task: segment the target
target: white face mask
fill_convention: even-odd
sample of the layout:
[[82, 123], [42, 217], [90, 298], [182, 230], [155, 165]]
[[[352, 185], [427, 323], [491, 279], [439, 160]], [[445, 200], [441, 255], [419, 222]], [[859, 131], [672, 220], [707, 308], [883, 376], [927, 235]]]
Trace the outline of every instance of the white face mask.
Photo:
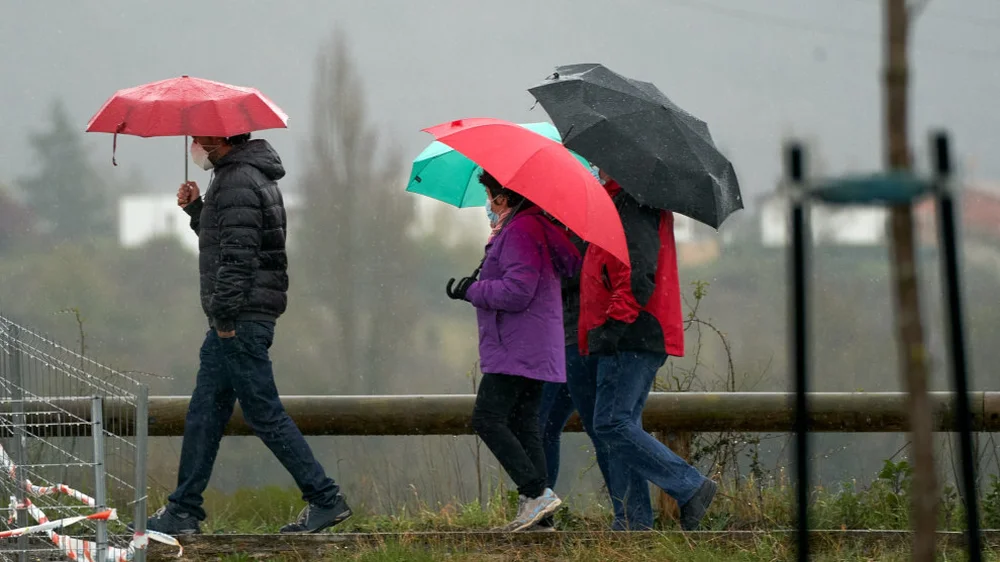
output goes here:
[[212, 169], [214, 166], [209, 157], [210, 152], [205, 150], [205, 148], [195, 141], [192, 141], [190, 151], [193, 163], [198, 166], [207, 171]]

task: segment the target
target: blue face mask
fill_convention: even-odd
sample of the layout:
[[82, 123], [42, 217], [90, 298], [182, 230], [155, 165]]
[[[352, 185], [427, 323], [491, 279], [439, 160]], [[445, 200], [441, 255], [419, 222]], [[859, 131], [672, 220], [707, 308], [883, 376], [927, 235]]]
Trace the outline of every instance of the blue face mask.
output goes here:
[[491, 226], [494, 226], [499, 220], [499, 215], [492, 210], [491, 206], [491, 202], [488, 200], [486, 203], [485, 208], [488, 219]]
[[595, 166], [591, 165], [590, 171], [593, 176], [601, 185], [605, 185], [606, 182], [600, 178], [599, 168]]

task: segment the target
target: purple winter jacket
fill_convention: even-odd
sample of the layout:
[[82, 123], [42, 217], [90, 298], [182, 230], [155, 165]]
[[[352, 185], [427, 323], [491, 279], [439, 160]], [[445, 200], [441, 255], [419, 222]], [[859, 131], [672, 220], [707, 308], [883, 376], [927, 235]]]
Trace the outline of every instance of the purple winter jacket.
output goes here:
[[553, 382], [565, 382], [565, 348], [561, 291], [561, 277], [572, 276], [579, 270], [582, 260], [578, 251], [565, 234], [548, 220], [537, 206], [514, 215], [486, 247], [486, 256], [478, 280], [469, 287], [466, 297], [476, 308], [479, 332], [480, 367], [483, 373], [506, 374]]

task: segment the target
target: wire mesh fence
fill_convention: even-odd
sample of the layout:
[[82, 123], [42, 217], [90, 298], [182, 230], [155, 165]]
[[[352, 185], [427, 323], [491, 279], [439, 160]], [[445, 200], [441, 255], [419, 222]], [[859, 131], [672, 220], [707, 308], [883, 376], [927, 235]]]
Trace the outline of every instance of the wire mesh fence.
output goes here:
[[[5, 317], [0, 315], [0, 469], [0, 491], [4, 502], [10, 501], [9, 517], [0, 518], [0, 560], [94, 560], [101, 561], [145, 560], [146, 469], [148, 387], [127, 375], [103, 365]], [[22, 529], [45, 524], [55, 528], [26, 532]], [[125, 526], [134, 521], [136, 526], [135, 534]]]

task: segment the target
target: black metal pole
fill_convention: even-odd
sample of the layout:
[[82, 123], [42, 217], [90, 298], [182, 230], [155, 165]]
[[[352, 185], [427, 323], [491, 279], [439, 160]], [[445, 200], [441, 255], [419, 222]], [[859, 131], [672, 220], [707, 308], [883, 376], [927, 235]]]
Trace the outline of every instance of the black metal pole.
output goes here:
[[805, 174], [805, 156], [803, 147], [798, 143], [792, 143], [788, 146], [786, 156], [787, 174], [791, 184], [790, 198], [791, 250], [791, 277], [792, 293], [790, 303], [790, 335], [792, 340], [790, 363], [794, 373], [795, 409], [794, 427], [796, 439], [795, 454], [796, 466], [797, 542], [797, 559], [801, 562], [807, 562], [809, 557], [808, 513], [810, 491], [808, 437], [808, 406], [807, 402], [808, 374], [807, 262], [807, 244], [811, 243], [806, 220], [807, 205], [805, 200], [808, 195], [803, 185]]
[[939, 237], [942, 252], [941, 271], [945, 302], [947, 306], [947, 331], [949, 352], [955, 395], [956, 426], [960, 445], [961, 484], [965, 501], [967, 528], [967, 540], [970, 562], [982, 561], [982, 547], [978, 506], [978, 495], [975, 477], [976, 463], [973, 450], [971, 422], [972, 418], [969, 401], [968, 369], [964, 328], [960, 273], [958, 258], [958, 237], [953, 195], [948, 184], [952, 171], [948, 139], [946, 133], [940, 132], [932, 136], [932, 156], [936, 170]]

